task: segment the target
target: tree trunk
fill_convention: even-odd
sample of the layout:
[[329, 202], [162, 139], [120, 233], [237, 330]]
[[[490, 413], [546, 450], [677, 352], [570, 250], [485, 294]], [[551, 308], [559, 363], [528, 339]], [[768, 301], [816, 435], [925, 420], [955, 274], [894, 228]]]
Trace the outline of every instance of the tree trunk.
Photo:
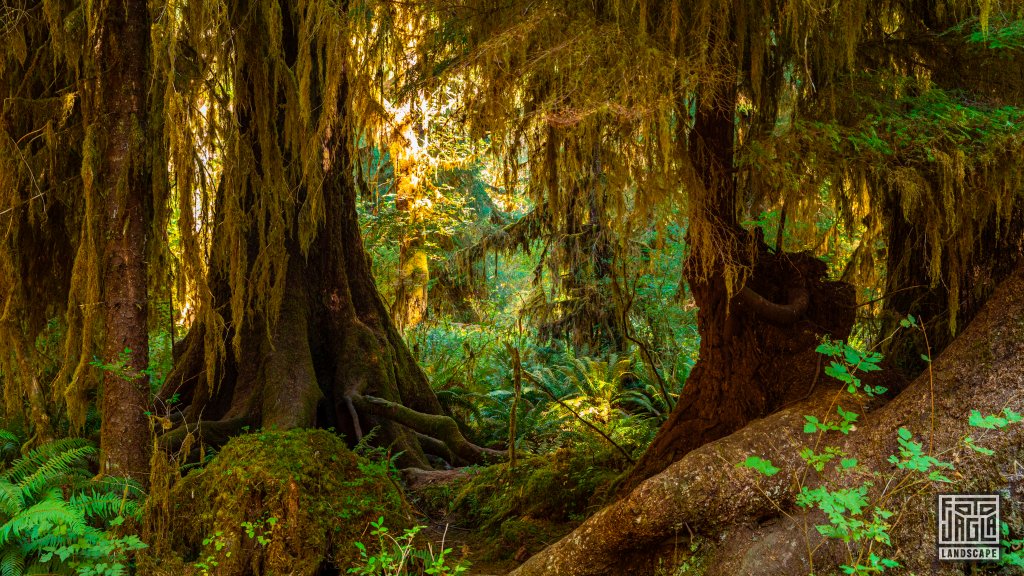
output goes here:
[[[438, 434], [433, 426], [416, 427], [416, 422], [401, 420], [367, 407], [379, 400], [401, 405], [421, 415], [442, 416], [443, 412], [427, 380], [396, 329], [374, 283], [360, 237], [349, 161], [345, 144], [338, 142], [331, 148], [333, 169], [325, 182], [326, 224], [304, 258], [294, 243], [289, 242], [285, 294], [278, 317], [270, 319], [271, 331], [265, 330], [265, 316], [244, 324], [240, 357], [229, 347], [227, 360], [212, 386], [206, 380], [203, 358], [206, 326], [195, 326], [187, 337], [184, 351], [161, 396], [168, 399], [176, 393], [184, 406], [183, 418], [189, 425], [168, 436], [172, 443], [198, 422], [205, 441], [216, 443], [245, 426], [289, 428], [302, 427], [334, 427], [354, 443], [379, 425], [375, 443], [403, 452], [400, 463], [407, 466], [428, 466], [414, 430], [432, 437]], [[231, 298], [225, 282], [220, 282], [213, 302], [220, 308]], [[467, 442], [459, 435], [452, 451], [465, 455], [455, 448]], [[204, 427], [215, 434], [205, 434]]]
[[398, 284], [392, 309], [394, 320], [402, 330], [418, 325], [426, 316], [428, 307], [428, 286], [430, 278], [429, 261], [422, 233], [414, 230], [403, 234], [400, 247]]
[[422, 148], [421, 144], [423, 123], [416, 121], [417, 111], [413, 105], [396, 109], [396, 127], [390, 150], [396, 184], [396, 209], [405, 215], [406, 220], [400, 232], [399, 247], [399, 275], [392, 311], [393, 318], [401, 331], [415, 326], [426, 317], [428, 302], [428, 286], [430, 278], [429, 261], [425, 243], [425, 235], [420, 221], [422, 208], [417, 205], [424, 195], [415, 173]]
[[[737, 223], [736, 187], [733, 170], [735, 92], [722, 98], [730, 106], [699, 106], [688, 152], [704, 190], [698, 210], [719, 236], [712, 249], [720, 251], [707, 268], [699, 251], [707, 242], [693, 245], [683, 270], [698, 308], [697, 323], [701, 339], [699, 356], [678, 402], [650, 446], [620, 488], [621, 495], [699, 446], [727, 435], [749, 423], [809, 394], [821, 367], [814, 349], [823, 334], [845, 340], [854, 322], [855, 296], [851, 285], [826, 280], [826, 265], [808, 253], [773, 253], [758, 234], [747, 233]], [[730, 260], [753, 266], [745, 286], [734, 288], [735, 296], [729, 297], [726, 262]]]
[[[841, 471], [830, 464], [821, 475], [807, 470], [799, 450], [814, 446], [817, 436], [803, 433], [804, 415], [835, 414], [835, 403], [862, 414], [856, 430], [847, 435], [827, 433], [822, 444], [836, 446], [866, 469], [884, 475], [874, 483], [868, 497], [877, 502], [880, 490], [889, 490], [885, 508], [898, 512], [891, 523], [892, 547], [875, 544], [875, 552], [903, 563], [898, 573], [963, 574], [963, 563], [938, 564], [935, 559], [935, 495], [940, 492], [1009, 492], [1011, 504], [1021, 497], [1018, 449], [1024, 442], [1024, 425], [1018, 423], [1000, 432], [969, 428], [968, 415], [973, 408], [984, 414], [1024, 410], [1024, 322], [1024, 267], [1004, 282], [966, 330], [933, 363], [932, 379], [926, 371], [892, 402], [864, 416], [867, 407], [841, 391], [820, 388], [810, 399], [755, 422], [736, 433], [692, 451], [663, 472], [642, 483], [627, 496], [600, 511], [567, 536], [531, 558], [512, 574], [519, 576], [554, 574], [565, 576], [653, 573], [653, 568], [642, 563], [661, 545], [673, 542], [687, 550], [690, 536], [704, 536], [703, 573], [710, 575], [784, 576], [809, 573], [835, 573], [847, 554], [847, 545], [839, 541], [824, 543], [813, 525], [823, 523], [822, 517], [792, 505], [802, 483], [810, 488], [827, 484], [833, 490], [862, 482], [866, 476]], [[955, 464], [953, 485], [927, 481], [907, 490], [891, 491], [903, 474], [887, 461], [890, 454], [898, 453], [897, 430], [905, 426], [929, 452]], [[782, 471], [768, 478], [736, 465], [750, 456], [766, 458]], [[1007, 506], [1002, 519], [1010, 524], [1011, 537], [1020, 538], [1024, 524], [1019, 507]], [[970, 434], [996, 454], [989, 458], [966, 448], [960, 440]], [[815, 560], [809, 565], [809, 549]]]
[[91, 184], [97, 197], [102, 199], [99, 227], [102, 264], [102, 291], [105, 327], [103, 358], [108, 367], [104, 370], [102, 390], [101, 469], [103, 473], [145, 480], [149, 470], [150, 430], [146, 413], [149, 408], [149, 380], [145, 373], [148, 363], [148, 320], [146, 238], [152, 209], [151, 174], [146, 148], [147, 114], [147, 92], [150, 32], [147, 4], [141, 0], [126, 0], [101, 5], [97, 13], [92, 57], [95, 82], [90, 110], [88, 139], [96, 146], [98, 169]]
[[[284, 251], [283, 297], [278, 311], [262, 305], [244, 318], [231, 318], [232, 290], [246, 288], [231, 281], [228, 257], [214, 257], [209, 276], [214, 309], [222, 311], [223, 325], [233, 327], [237, 345], [224, 345], [226, 359], [208, 372], [209, 350], [230, 337], [230, 331], [199, 322], [189, 333], [160, 397], [178, 400], [178, 427], [164, 436], [164, 444], [176, 447], [194, 430], [207, 443], [218, 444], [247, 426], [287, 428], [314, 427], [334, 428], [354, 444], [376, 429], [374, 443], [400, 452], [399, 465], [428, 467], [424, 451], [444, 445], [442, 457], [455, 454], [457, 462], [478, 461], [493, 454], [470, 444], [444, 413], [426, 378], [403, 341], [375, 285], [360, 234], [348, 129], [333, 130], [322, 151], [324, 172], [322, 184], [324, 224], [304, 251], [295, 233], [286, 235], [283, 245], [268, 248]], [[269, 89], [240, 75], [234, 105], [243, 138], [260, 166], [261, 142], [250, 128], [257, 111], [249, 101], [285, 100], [284, 91], [269, 99], [255, 91]], [[258, 12], [242, 1], [235, 16], [245, 41], [266, 35]], [[294, 55], [301, 49], [293, 29], [299, 17], [293, 7], [282, 1], [284, 53]], [[216, 215], [223, 220], [223, 205], [228, 194], [238, 195], [244, 212], [259, 202], [262, 190], [227, 190], [221, 185]], [[250, 263], [265, 246], [258, 233], [250, 229], [245, 241]], [[216, 231], [213, 240], [213, 254], [233, 254], [228, 240]], [[294, 206], [301, 206], [307, 188], [300, 182], [288, 182], [288, 187], [299, 192]], [[348, 102], [347, 84], [342, 82], [338, 96], [342, 112]], [[443, 442], [419, 441], [417, 432]], [[336, 125], [346, 126], [344, 117]]]

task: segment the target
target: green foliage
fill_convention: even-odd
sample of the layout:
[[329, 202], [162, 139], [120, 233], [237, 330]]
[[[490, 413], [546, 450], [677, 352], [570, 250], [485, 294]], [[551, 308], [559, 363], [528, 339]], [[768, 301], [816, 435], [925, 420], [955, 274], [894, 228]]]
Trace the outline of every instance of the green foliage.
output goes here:
[[883, 356], [877, 352], [863, 352], [842, 341], [837, 341], [826, 339], [816, 348], [817, 352], [833, 359], [824, 370], [825, 374], [847, 385], [847, 392], [854, 395], [858, 390], [862, 390], [870, 397], [884, 393], [887, 391], [884, 387], [878, 386], [863, 385], [861, 379], [856, 376], [856, 372], [871, 372], [881, 370], [879, 365]]
[[953, 463], [940, 461], [935, 457], [925, 453], [921, 444], [913, 441], [913, 436], [911, 432], [902, 426], [898, 431], [899, 455], [890, 455], [888, 461], [893, 464], [899, 469], [912, 471], [920, 473], [927, 473], [929, 481], [951, 483], [952, 481], [941, 473], [941, 469], [953, 469]]
[[[829, 523], [816, 525], [815, 529], [824, 537], [844, 542], [848, 547], [848, 563], [841, 566], [844, 574], [863, 575], [880, 573], [901, 566], [896, 560], [879, 555], [875, 550], [875, 544], [891, 546], [889, 531], [892, 526], [891, 518], [896, 514], [883, 506], [890, 484], [902, 489], [909, 481], [910, 476], [895, 477], [884, 483], [882, 494], [872, 495], [871, 491], [876, 481], [867, 479], [848, 485], [827, 482], [817, 486], [804, 484], [804, 476], [799, 479], [800, 490], [795, 503], [802, 508], [816, 508], [824, 514]], [[881, 353], [860, 351], [844, 342], [827, 340], [817, 347], [817, 352], [833, 359], [825, 374], [845, 385], [846, 392], [853, 395], [863, 394], [869, 397], [886, 391], [862, 383], [858, 373], [880, 370]], [[882, 478], [882, 472], [865, 470], [856, 458], [850, 457], [837, 446], [825, 446], [819, 452], [816, 448], [804, 447], [799, 454], [808, 467], [820, 473], [833, 461], [840, 479], [859, 477]], [[899, 432], [900, 456], [891, 456], [889, 460], [899, 470], [923, 474], [934, 468], [952, 468], [952, 466], [924, 453], [920, 444], [913, 441], [911, 433], [902, 427]], [[859, 415], [836, 405], [838, 419], [826, 416], [823, 421], [813, 415], [805, 415], [804, 433], [818, 435], [819, 442], [826, 433], [836, 431], [845, 435], [854, 430]], [[781, 470], [769, 461], [756, 456], [750, 456], [741, 465], [770, 477]], [[930, 481], [949, 481], [936, 470], [926, 475]]]
[[1010, 528], [1008, 523], [1002, 522], [1000, 528], [1003, 537], [1000, 542], [1002, 549], [1000, 564], [1018, 568], [1024, 568], [1024, 538], [1011, 539], [1010, 534]]
[[[88, 464], [97, 450], [85, 440], [69, 438], [42, 445], [5, 466], [0, 476], [0, 571], [5, 576], [45, 572], [83, 576], [123, 576], [128, 574], [130, 554], [146, 547], [137, 536], [119, 529], [126, 521], [137, 523], [141, 518], [141, 489], [131, 480], [108, 477], [101, 480], [89, 480]], [[0, 438], [8, 442], [16, 437], [5, 431], [0, 431]]]
[[772, 476], [778, 473], [780, 469], [773, 465], [771, 461], [762, 458], [758, 456], [749, 456], [746, 460], [738, 465], [744, 467], [752, 469], [766, 476]]
[[435, 552], [432, 545], [428, 543], [425, 549], [417, 548], [414, 541], [424, 526], [416, 526], [407, 529], [400, 535], [392, 535], [390, 530], [386, 527], [383, 516], [370, 523], [371, 535], [377, 538], [377, 553], [371, 553], [363, 542], [354, 543], [360, 554], [359, 563], [348, 569], [346, 573], [361, 576], [404, 576], [409, 575], [456, 576], [467, 571], [469, 566], [468, 562], [461, 561], [449, 566], [452, 548], [445, 548], [442, 540], [439, 551]]
[[502, 464], [468, 470], [468, 475], [447, 483], [428, 487], [421, 493], [425, 507], [447, 517], [459, 518], [459, 525], [490, 536], [486, 553], [499, 557], [509, 557], [525, 545], [530, 552], [535, 552], [564, 534], [602, 502], [609, 489], [628, 464], [607, 444], [594, 441], [540, 456], [524, 455], [514, 469]]
[[[833, 479], [817, 486], [805, 485], [806, 474], [797, 476], [800, 490], [795, 503], [802, 508], [815, 508], [824, 514], [829, 523], [814, 526], [822, 536], [846, 543], [849, 562], [841, 567], [845, 574], [858, 575], [876, 574], [901, 567], [897, 560], [884, 556], [877, 545], [892, 546], [890, 531], [902, 509], [891, 510], [887, 506], [897, 493], [938, 483], [954, 483], [946, 473], [954, 469], [953, 463], [941, 459], [915, 439], [913, 433], [903, 426], [897, 430], [898, 454], [890, 455], [887, 460], [894, 468], [890, 471], [870, 469], [835, 446], [817, 447], [826, 433], [836, 431], [846, 435], [853, 430], [857, 415], [837, 407], [838, 419], [826, 417], [824, 422], [812, 415], [805, 416], [804, 433], [819, 435], [815, 448], [803, 447], [799, 454], [808, 467], [821, 474], [832, 463], [837, 473]], [[870, 395], [882, 392], [860, 382], [857, 372], [879, 370], [880, 354], [859, 351], [842, 342], [825, 341], [817, 351], [834, 359], [829, 375], [845, 385], [848, 393]], [[970, 412], [968, 423], [986, 433], [1000, 430], [1024, 420], [1024, 416], [1008, 408], [1000, 414], [983, 415], [975, 409]], [[1010, 538], [1009, 524], [1002, 523], [1002, 565], [1021, 567], [1024, 563], [1019, 548], [1024, 541]], [[737, 465], [751, 469], [767, 477], [779, 473], [780, 469], [767, 459], [752, 455]], [[963, 445], [988, 457], [995, 453], [977, 444], [972, 436], [964, 436]], [[901, 321], [903, 328], [921, 329], [912, 315]]]

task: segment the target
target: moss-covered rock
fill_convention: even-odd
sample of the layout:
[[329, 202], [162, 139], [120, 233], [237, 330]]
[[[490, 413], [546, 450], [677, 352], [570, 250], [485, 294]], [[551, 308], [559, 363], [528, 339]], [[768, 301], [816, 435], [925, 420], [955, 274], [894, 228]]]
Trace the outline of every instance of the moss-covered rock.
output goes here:
[[232, 439], [207, 466], [188, 475], [170, 492], [173, 523], [170, 533], [173, 551], [184, 559], [188, 574], [207, 574], [219, 576], [297, 576], [344, 572], [356, 557], [355, 541], [366, 540], [366, 526], [382, 515], [391, 527], [407, 523], [402, 496], [382, 464], [373, 463], [352, 453], [338, 436], [322, 430], [261, 431]]

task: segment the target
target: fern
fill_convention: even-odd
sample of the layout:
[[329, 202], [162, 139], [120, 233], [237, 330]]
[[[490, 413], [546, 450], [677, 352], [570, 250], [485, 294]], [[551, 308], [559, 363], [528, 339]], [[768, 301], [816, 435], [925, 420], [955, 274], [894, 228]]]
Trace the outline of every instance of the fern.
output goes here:
[[9, 547], [4, 550], [3, 556], [0, 559], [0, 576], [20, 576], [25, 573], [26, 561], [25, 554], [19, 547]]
[[69, 500], [69, 504], [74, 508], [81, 511], [86, 518], [93, 518], [106, 521], [110, 521], [119, 517], [130, 518], [141, 521], [142, 510], [137, 501], [127, 499], [120, 493], [89, 491], [74, 495]]
[[15, 484], [19, 484], [27, 477], [33, 474], [42, 466], [54, 458], [59, 458], [65, 453], [82, 448], [89, 448], [89, 455], [94, 454], [95, 450], [87, 440], [78, 438], [68, 438], [55, 441], [38, 447], [19, 459], [13, 462], [8, 470], [4, 471], [0, 477]]
[[[14, 455], [17, 454], [20, 442], [17, 436], [9, 431], [0, 429], [0, 456], [5, 460]], [[0, 569], [0, 576], [7, 576], [2, 573]]]
[[0, 514], [4, 517], [12, 517], [24, 509], [25, 503], [25, 499], [20, 487], [5, 480], [0, 480]]
[[[23, 576], [38, 574], [116, 576], [125, 574], [126, 554], [146, 546], [134, 535], [119, 537], [107, 530], [127, 518], [140, 520], [142, 489], [135, 481], [112, 477], [91, 482], [88, 466], [97, 449], [84, 439], [64, 439], [38, 447], [13, 462], [0, 473], [0, 576]], [[0, 430], [0, 444], [9, 440], [10, 434]]]
[[46, 490], [56, 482], [65, 481], [70, 477], [83, 473], [82, 469], [87, 462], [89, 457], [95, 454], [95, 449], [90, 446], [80, 446], [56, 454], [40, 465], [31, 473], [26, 475], [19, 483], [19, 487], [25, 497], [29, 498]]
[[42, 500], [7, 521], [0, 529], [0, 546], [5, 546], [13, 540], [20, 538], [24, 535], [34, 539], [56, 528], [78, 535], [83, 535], [86, 531], [86, 525], [83, 515], [78, 511], [71, 509], [63, 498], [59, 489], [55, 488], [48, 491]]

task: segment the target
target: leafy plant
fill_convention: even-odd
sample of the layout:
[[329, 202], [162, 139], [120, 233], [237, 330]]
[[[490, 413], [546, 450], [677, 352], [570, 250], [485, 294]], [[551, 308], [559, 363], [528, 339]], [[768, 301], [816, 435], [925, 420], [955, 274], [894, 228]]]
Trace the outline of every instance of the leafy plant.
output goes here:
[[[888, 461], [895, 469], [887, 473], [869, 469], [834, 446], [826, 446], [819, 453], [817, 446], [804, 448], [799, 452], [807, 467], [821, 472], [834, 461], [838, 478], [868, 477], [858, 483], [835, 485], [828, 482], [819, 486], [809, 486], [803, 483], [806, 473], [799, 476], [800, 491], [795, 503], [802, 508], [818, 508], [829, 522], [814, 527], [822, 536], [844, 542], [849, 552], [848, 563], [841, 566], [845, 574], [860, 575], [881, 573], [901, 566], [897, 560], [883, 556], [878, 545], [891, 546], [890, 534], [891, 520], [899, 511], [885, 508], [894, 494], [933, 483], [953, 483], [946, 473], [954, 468], [951, 462], [941, 460], [914, 437], [910, 430], [901, 426], [897, 431], [898, 454], [890, 455]], [[847, 393], [871, 396], [885, 392], [884, 388], [864, 384], [859, 376], [860, 372], [878, 370], [882, 357], [879, 353], [858, 351], [842, 341], [825, 341], [816, 350], [834, 359], [825, 372], [845, 385]], [[821, 419], [806, 414], [804, 433], [817, 434], [819, 443], [826, 432], [836, 431], [847, 434], [854, 430], [858, 415], [837, 406], [836, 415]], [[967, 424], [987, 432], [1001, 429], [1024, 420], [1024, 416], [1006, 407], [1001, 414], [982, 415], [978, 410], [971, 411]], [[1002, 564], [1010, 566], [1024, 566], [1024, 556], [1018, 551], [1024, 540], [1011, 539], [1008, 523], [1002, 524]], [[754, 470], [765, 476], [773, 476], [781, 470], [769, 460], [753, 455], [737, 465]], [[985, 455], [993, 455], [993, 451], [978, 444], [969, 434], [962, 442], [966, 447]], [[916, 317], [909, 316], [901, 322], [902, 327], [923, 330]], [[921, 358], [930, 366], [932, 358], [927, 354]], [[875, 485], [882, 486], [880, 490], [872, 491]]]
[[[97, 451], [87, 440], [69, 438], [42, 445], [5, 466], [0, 478], [0, 571], [5, 576], [37, 573], [76, 574], [80, 576], [120, 576], [128, 573], [129, 556], [132, 552], [147, 547], [135, 534], [119, 535], [114, 532], [127, 520], [139, 521], [141, 514], [139, 499], [143, 495], [140, 487], [131, 480], [109, 477], [99, 481], [89, 481], [88, 461]], [[14, 435], [0, 431], [0, 437], [9, 442]]]
[[361, 564], [348, 569], [347, 573], [362, 576], [403, 576], [410, 575], [455, 576], [465, 573], [468, 569], [468, 564], [460, 561], [450, 566], [451, 548], [444, 548], [443, 539], [440, 551], [435, 552], [429, 543], [425, 549], [417, 548], [414, 541], [424, 526], [417, 526], [404, 530], [401, 535], [396, 536], [385, 526], [384, 518], [371, 522], [371, 535], [377, 538], [377, 553], [372, 553], [364, 543], [356, 541], [355, 545], [359, 551]]

